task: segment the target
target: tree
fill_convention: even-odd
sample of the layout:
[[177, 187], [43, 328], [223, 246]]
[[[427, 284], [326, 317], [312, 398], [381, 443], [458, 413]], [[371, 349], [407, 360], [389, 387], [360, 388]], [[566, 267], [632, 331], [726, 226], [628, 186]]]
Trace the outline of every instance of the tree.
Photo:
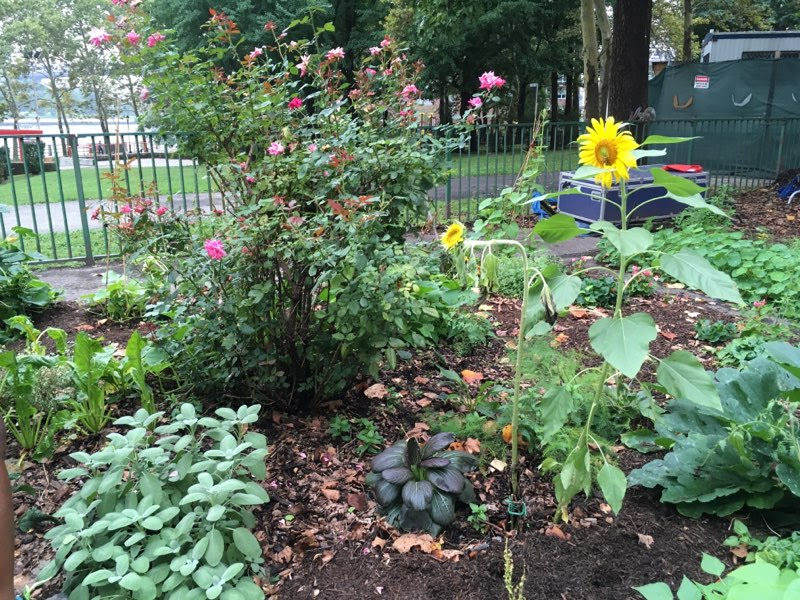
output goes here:
[[611, 67], [611, 81], [609, 103], [609, 114], [620, 120], [627, 120], [638, 107], [647, 108], [647, 100], [650, 42], [650, 33], [652, 13], [652, 0], [617, 0], [614, 12], [614, 18]]
[[598, 85], [599, 67], [599, 54], [597, 34], [597, 23], [595, 13], [594, 0], [581, 0], [581, 28], [583, 44], [585, 98], [585, 111], [587, 119], [595, 118], [600, 116], [600, 93]]
[[692, 0], [683, 0], [683, 34], [681, 60], [684, 62], [690, 62], [692, 59], [692, 19], [693, 15]]

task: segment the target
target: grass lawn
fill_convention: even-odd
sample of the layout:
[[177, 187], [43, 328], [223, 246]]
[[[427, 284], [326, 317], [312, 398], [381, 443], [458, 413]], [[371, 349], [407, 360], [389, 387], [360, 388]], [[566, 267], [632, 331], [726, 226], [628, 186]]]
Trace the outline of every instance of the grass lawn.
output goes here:
[[[37, 251], [49, 259], [66, 259], [72, 257], [86, 257], [83, 236], [81, 231], [73, 231], [68, 235], [62, 232], [53, 234], [52, 239], [49, 234], [41, 233], [39, 237], [39, 247], [38, 251], [33, 239], [26, 239], [26, 249], [30, 251]], [[93, 229], [89, 231], [93, 255], [100, 260], [107, 254], [106, 242], [103, 229]], [[113, 236], [109, 234], [108, 239], [110, 255], [118, 253], [119, 249]], [[50, 268], [57, 265], [44, 264], [42, 268]], [[78, 262], [83, 265], [83, 260]]]
[[[526, 152], [516, 148], [514, 152], [498, 153], [473, 152], [469, 154], [465, 152], [453, 155], [453, 177], [508, 175], [509, 174], [517, 174], [522, 166]], [[546, 153], [546, 171], [556, 171], [574, 169], [577, 165], [577, 156], [573, 149], [550, 151]]]
[[[176, 201], [182, 197], [181, 193], [194, 194], [198, 189], [200, 193], [208, 193], [208, 184], [204, 167], [198, 167], [196, 172], [192, 165], [160, 166], [154, 167], [142, 165], [141, 171], [135, 164], [129, 172], [127, 186], [130, 192], [137, 194], [147, 190], [152, 183], [156, 183], [161, 194], [166, 195], [171, 193], [176, 196]], [[43, 203], [45, 199], [45, 185], [51, 203], [59, 202], [62, 193], [65, 201], [78, 201], [75, 170], [62, 170], [46, 173], [43, 180], [41, 175], [31, 176], [29, 194], [24, 175], [14, 176], [14, 186], [18, 203], [22, 205], [29, 205], [31, 195], [36, 203]], [[101, 197], [108, 198], [110, 194], [111, 183], [103, 174], [109, 171], [105, 165], [96, 171], [94, 167], [81, 168], [81, 176], [86, 200], [96, 200]], [[0, 204], [13, 205], [13, 198], [11, 180], [6, 180], [0, 186]]]

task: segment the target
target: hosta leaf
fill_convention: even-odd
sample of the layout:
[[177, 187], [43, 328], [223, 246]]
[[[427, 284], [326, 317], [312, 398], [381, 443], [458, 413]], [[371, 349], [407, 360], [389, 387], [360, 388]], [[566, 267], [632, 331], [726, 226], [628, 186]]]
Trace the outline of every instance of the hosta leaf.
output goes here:
[[685, 248], [674, 254], [664, 254], [660, 256], [660, 267], [665, 273], [689, 286], [700, 290], [712, 297], [738, 304], [744, 304], [734, 281], [726, 274], [716, 269], [703, 257], [692, 250]]
[[406, 467], [397, 467], [384, 470], [381, 475], [385, 480], [391, 483], [401, 485], [405, 483], [411, 478], [412, 474], [410, 470]]
[[455, 518], [454, 501], [451, 495], [434, 488], [432, 496], [430, 508], [430, 513], [433, 521], [443, 526], [449, 525]]
[[640, 227], [622, 230], [618, 228], [612, 223], [605, 221], [598, 221], [591, 224], [591, 229], [602, 232], [608, 241], [619, 251], [622, 256], [629, 257], [646, 251], [653, 244], [653, 235], [645, 229]]
[[407, 450], [406, 457], [407, 455], [408, 466], [418, 465], [422, 458], [422, 451], [418, 441], [413, 438], [407, 441]]
[[633, 378], [637, 375], [649, 351], [649, 345], [657, 336], [656, 326], [651, 316], [645, 313], [637, 313], [624, 317], [603, 318], [597, 321], [589, 328], [590, 343], [594, 349], [610, 364], [628, 377]]
[[477, 500], [474, 491], [474, 487], [471, 481], [465, 477], [464, 480], [464, 486], [461, 492], [458, 497], [459, 501], [465, 504], [473, 503]]
[[664, 387], [669, 394], [683, 402], [688, 402], [700, 408], [710, 410], [716, 414], [722, 413], [722, 407], [716, 387], [710, 375], [705, 370], [697, 358], [691, 353], [685, 350], [679, 350], [674, 352], [668, 357], [660, 361], [657, 371], [658, 382]]
[[400, 494], [401, 488], [400, 486], [392, 484], [384, 480], [382, 480], [375, 485], [375, 493], [378, 503], [384, 506], [388, 506], [397, 499]]
[[578, 227], [574, 218], [561, 213], [558, 213], [546, 219], [539, 220], [534, 227], [533, 232], [541, 237], [547, 243], [560, 243], [586, 233], [585, 231]]
[[424, 511], [430, 503], [432, 497], [433, 489], [431, 482], [427, 481], [409, 481], [402, 487], [402, 497], [405, 504], [414, 509], [420, 511]]
[[475, 456], [462, 451], [452, 450], [447, 450], [439, 453], [437, 457], [446, 458], [451, 461], [451, 465], [459, 470], [463, 473], [471, 470], [476, 467], [478, 462]]
[[433, 485], [446, 492], [458, 494], [462, 491], [465, 478], [461, 471], [454, 467], [447, 467], [442, 469], [433, 469], [428, 472], [428, 478]]
[[606, 501], [612, 509], [614, 514], [618, 514], [621, 509], [627, 486], [627, 482], [624, 472], [617, 467], [606, 462], [597, 474], [597, 480]]
[[233, 530], [233, 538], [236, 548], [247, 558], [251, 560], [260, 558], [262, 554], [262, 550], [258, 541], [250, 531], [241, 527]]
[[448, 447], [455, 440], [455, 436], [449, 432], [441, 432], [430, 437], [428, 441], [424, 445], [422, 449], [422, 458], [425, 459], [431, 458], [435, 453]]
[[365, 478], [365, 484], [370, 487], [374, 487], [383, 479], [380, 472], [370, 471]]
[[781, 481], [795, 496], [800, 497], [800, 470], [796, 464], [793, 465], [785, 463], [780, 463], [776, 468], [776, 473]]
[[382, 471], [388, 468], [398, 467], [404, 465], [406, 461], [406, 442], [400, 442], [390, 447], [383, 451], [374, 458], [372, 462], [372, 470], [378, 472]]
[[449, 459], [445, 458], [438, 457], [434, 457], [422, 461], [421, 466], [428, 468], [440, 468], [449, 466], [451, 462]]

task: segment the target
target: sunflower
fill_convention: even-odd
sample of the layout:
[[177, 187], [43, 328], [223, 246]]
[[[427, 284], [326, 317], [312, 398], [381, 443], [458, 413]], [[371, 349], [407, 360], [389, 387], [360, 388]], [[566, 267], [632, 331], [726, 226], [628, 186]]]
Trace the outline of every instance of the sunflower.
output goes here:
[[444, 247], [449, 250], [456, 246], [464, 240], [464, 226], [459, 222], [455, 222], [450, 225], [442, 237], [441, 241]]
[[606, 120], [600, 119], [593, 119], [585, 134], [579, 136], [578, 141], [580, 145], [579, 162], [584, 165], [588, 165], [600, 168], [612, 168], [613, 170], [598, 174], [595, 178], [596, 182], [601, 184], [605, 188], [610, 188], [615, 181], [629, 178], [628, 169], [636, 167], [636, 159], [632, 152], [639, 146], [629, 131], [620, 131], [622, 124], [616, 122], [612, 116]]

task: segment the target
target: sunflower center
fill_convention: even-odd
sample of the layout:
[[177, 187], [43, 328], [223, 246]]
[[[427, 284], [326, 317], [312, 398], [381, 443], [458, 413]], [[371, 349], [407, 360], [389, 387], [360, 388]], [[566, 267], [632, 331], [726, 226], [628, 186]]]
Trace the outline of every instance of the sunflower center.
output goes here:
[[598, 163], [604, 165], [613, 165], [617, 158], [617, 149], [612, 140], [603, 140], [598, 142], [595, 148], [595, 156]]

